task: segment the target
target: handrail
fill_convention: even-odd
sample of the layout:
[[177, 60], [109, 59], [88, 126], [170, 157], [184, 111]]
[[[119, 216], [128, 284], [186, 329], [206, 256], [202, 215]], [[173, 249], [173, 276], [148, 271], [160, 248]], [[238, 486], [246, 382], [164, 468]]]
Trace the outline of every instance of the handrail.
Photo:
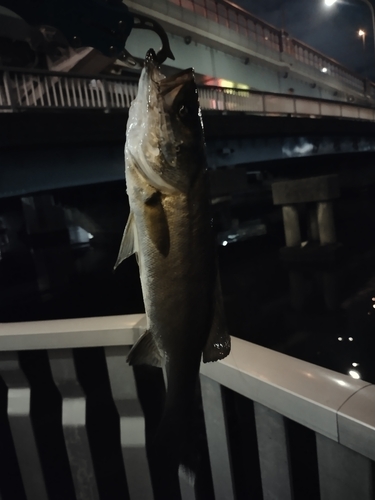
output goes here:
[[[260, 346], [237, 338], [232, 337], [232, 349], [230, 355], [220, 362], [201, 365], [201, 373], [218, 383], [299, 423], [334, 441], [342, 443], [369, 458], [375, 461], [375, 447], [368, 445], [375, 443], [375, 386], [371, 384]], [[66, 349], [82, 347], [88, 347], [132, 345], [146, 329], [146, 322], [144, 314], [114, 316], [0, 324], [0, 351], [55, 349]], [[348, 435], [348, 427], [357, 426], [356, 438]]]
[[[21, 71], [20, 69], [4, 68], [0, 70], [0, 111], [15, 111], [27, 109], [79, 109], [102, 110], [106, 111], [128, 109], [137, 92], [137, 81], [132, 79], [102, 75], [88, 76], [74, 75], [61, 72], [29, 71]], [[347, 102], [319, 99], [315, 97], [299, 96], [267, 92], [220, 87], [206, 86], [199, 86], [200, 102], [203, 111], [242, 112], [265, 115], [313, 116], [318, 117], [335, 116], [333, 117], [375, 121], [374, 109], [368, 106]]]
[[[256, 17], [256, 16], [240, 6], [235, 4], [228, 0], [217, 0], [217, 4], [218, 3], [226, 4], [232, 10], [240, 12], [248, 18], [259, 24], [261, 24], [268, 29], [273, 30], [282, 35], [284, 34], [288, 34], [285, 29], [281, 29], [272, 24], [261, 19]], [[341, 64], [340, 62], [330, 57], [311, 46], [310, 45], [295, 38], [290, 38], [289, 36], [289, 40], [293, 41], [312, 52], [316, 55], [323, 58], [328, 61], [335, 65], [340, 67], [347, 72], [354, 76], [363, 80], [364, 78], [360, 75]]]
[[15, 67], [9, 67], [0, 65], [0, 73], [4, 72], [22, 74], [46, 76], [67, 77], [87, 79], [93, 80], [100, 79], [131, 82], [138, 83], [139, 79], [139, 76], [132, 77], [128, 76], [124, 77], [119, 75], [104, 74], [78, 73], [73, 71], [69, 72], [48, 70], [42, 69]]

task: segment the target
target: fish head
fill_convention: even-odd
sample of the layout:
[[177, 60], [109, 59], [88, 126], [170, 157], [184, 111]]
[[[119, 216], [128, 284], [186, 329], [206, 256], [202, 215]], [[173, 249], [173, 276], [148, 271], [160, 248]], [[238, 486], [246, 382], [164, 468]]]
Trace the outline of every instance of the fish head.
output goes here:
[[155, 60], [154, 51], [149, 51], [146, 57], [145, 65], [140, 78], [137, 97], [133, 102], [130, 110], [127, 131], [127, 154], [131, 155], [151, 185], [163, 191], [187, 190], [198, 169], [204, 168], [206, 162], [202, 118], [198, 98], [198, 93], [192, 68], [180, 72], [167, 78], [162, 74]]

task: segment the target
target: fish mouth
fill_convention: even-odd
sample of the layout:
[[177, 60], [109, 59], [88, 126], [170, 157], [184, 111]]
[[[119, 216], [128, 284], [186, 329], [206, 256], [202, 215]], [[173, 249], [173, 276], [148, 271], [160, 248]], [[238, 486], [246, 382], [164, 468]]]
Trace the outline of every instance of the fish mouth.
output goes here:
[[194, 80], [194, 69], [190, 68], [180, 71], [168, 77], [164, 77], [161, 73], [159, 64], [157, 60], [157, 55], [153, 49], [149, 49], [146, 55], [144, 64], [148, 75], [152, 81], [160, 87], [160, 91], [162, 95], [169, 92], [174, 88], [185, 84], [189, 82]]

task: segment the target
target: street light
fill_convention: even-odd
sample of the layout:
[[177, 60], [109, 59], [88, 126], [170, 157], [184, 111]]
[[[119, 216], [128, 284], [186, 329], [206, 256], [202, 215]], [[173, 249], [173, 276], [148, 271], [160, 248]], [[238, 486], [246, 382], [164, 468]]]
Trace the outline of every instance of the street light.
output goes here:
[[[375, 17], [374, 10], [373, 6], [369, 0], [359, 0], [366, 4], [370, 9], [372, 18], [373, 37], [374, 47], [374, 57], [375, 55]], [[337, 2], [339, 0], [325, 0], [325, 5], [330, 7], [331, 6]], [[361, 35], [359, 36], [363, 36], [365, 35]]]

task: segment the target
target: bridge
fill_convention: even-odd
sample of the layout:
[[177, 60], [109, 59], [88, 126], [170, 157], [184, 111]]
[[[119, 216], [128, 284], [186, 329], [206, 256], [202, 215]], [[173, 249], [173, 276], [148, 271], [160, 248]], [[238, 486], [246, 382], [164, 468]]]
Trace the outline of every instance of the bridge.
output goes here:
[[[197, 73], [203, 76], [204, 82], [214, 84], [223, 80], [229, 81], [235, 86], [275, 93], [283, 93], [327, 99], [372, 104], [375, 98], [374, 85], [369, 81], [281, 30], [265, 22], [231, 2], [224, 0], [161, 0], [157, 2], [153, 0], [130, 0], [126, 3], [132, 10], [149, 16], [159, 21], [169, 33], [172, 49], [176, 57], [175, 61], [168, 60], [167, 64], [176, 68], [194, 67]], [[127, 47], [132, 54], [142, 59], [149, 48], [157, 43], [151, 34], [143, 33], [130, 36]]]
[[[128, 109], [137, 92], [137, 83], [135, 78], [105, 75], [84, 75], [71, 73], [3, 68], [0, 72], [0, 123], [3, 131], [0, 141], [2, 149], [2, 172], [1, 197], [15, 196], [45, 190], [104, 181], [123, 180], [124, 170], [122, 153]], [[287, 158], [375, 151], [375, 109], [362, 103], [325, 100], [312, 97], [215, 86], [199, 85], [199, 94], [205, 129], [209, 168], [214, 169]], [[53, 175], [49, 175], [52, 162]]]
[[[175, 68], [195, 67], [206, 133], [209, 168], [214, 169], [289, 158], [374, 151], [374, 112], [375, 88], [372, 83], [279, 29], [266, 23], [226, 0], [140, 0], [128, 2], [130, 9], [158, 20], [167, 29], [176, 60], [166, 60], [165, 70], [168, 75]], [[123, 179], [122, 147], [127, 110], [137, 91], [137, 73], [124, 67], [123, 63], [99, 56], [95, 51], [87, 48], [76, 51], [70, 49], [70, 54], [50, 65], [67, 71], [24, 70], [12, 68], [0, 68], [0, 113], [3, 181], [0, 196], [4, 197], [72, 185]], [[134, 30], [128, 41], [127, 50], [142, 60], [147, 50], [160, 43], [153, 32]], [[51, 163], [42, 147], [51, 143], [56, 145], [53, 177], [44, 174]], [[112, 67], [115, 74], [83, 74], [84, 68]], [[91, 142], [97, 148], [92, 159], [89, 149], [79, 148], [78, 144]], [[69, 173], [66, 164], [75, 165], [79, 157], [80, 166]], [[34, 149], [27, 153], [17, 146], [31, 145]], [[31, 162], [35, 173], [31, 176], [26, 162]], [[19, 186], [19, 177], [25, 178], [25, 185]], [[98, 160], [105, 157], [111, 160], [105, 162]], [[39, 127], [33, 126], [37, 119]]]

